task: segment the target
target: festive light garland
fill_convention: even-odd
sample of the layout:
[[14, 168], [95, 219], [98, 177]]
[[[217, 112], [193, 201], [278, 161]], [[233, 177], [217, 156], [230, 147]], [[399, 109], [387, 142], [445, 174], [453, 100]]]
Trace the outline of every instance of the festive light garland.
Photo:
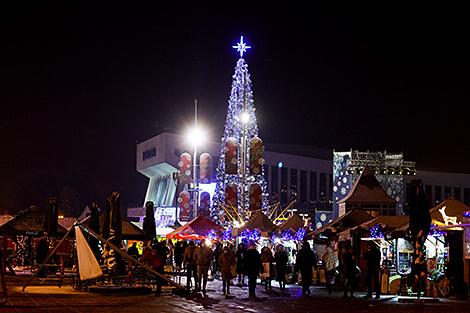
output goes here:
[[470, 218], [470, 211], [466, 211], [465, 213], [464, 211], [463, 217]]
[[296, 235], [296, 240], [301, 241], [303, 241], [305, 237], [306, 233], [306, 229], [305, 228], [301, 228], [297, 230]]
[[232, 235], [232, 230], [233, 229], [229, 228], [228, 229], [222, 232], [222, 234], [221, 239], [225, 241], [227, 240], [231, 240], [235, 238]]
[[240, 237], [243, 243], [247, 245], [252, 242], [257, 241], [259, 241], [261, 237], [261, 234], [259, 230], [257, 229], [251, 230], [245, 229], [240, 235]]
[[276, 239], [279, 239], [283, 241], [303, 241], [305, 237], [306, 232], [305, 228], [300, 228], [295, 232], [291, 230], [288, 229], [281, 232], [281, 234], [277, 233], [273, 233], [271, 236], [271, 241], [276, 241]]
[[434, 224], [431, 224], [431, 229], [429, 233], [432, 237], [437, 237], [446, 236], [447, 233], [443, 230], [437, 229], [438, 225]]
[[215, 230], [213, 229], [211, 229], [206, 236], [206, 238], [210, 240], [214, 240], [218, 239], [218, 236]]
[[375, 225], [369, 229], [370, 233], [370, 238], [379, 239], [383, 239], [384, 237], [382, 226], [379, 224], [377, 224]]

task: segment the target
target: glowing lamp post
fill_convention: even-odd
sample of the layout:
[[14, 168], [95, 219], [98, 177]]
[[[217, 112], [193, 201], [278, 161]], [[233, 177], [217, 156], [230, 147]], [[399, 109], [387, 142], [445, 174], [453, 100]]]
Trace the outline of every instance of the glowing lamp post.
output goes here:
[[197, 161], [196, 163], [197, 155], [197, 148], [203, 144], [206, 140], [206, 134], [204, 130], [197, 125], [197, 100], [195, 100], [195, 114], [194, 127], [188, 131], [186, 136], [188, 141], [193, 147], [193, 187], [192, 189], [193, 193], [193, 197], [194, 205], [193, 203], [194, 214], [193, 218], [197, 217], [198, 211], [198, 192], [197, 169]]

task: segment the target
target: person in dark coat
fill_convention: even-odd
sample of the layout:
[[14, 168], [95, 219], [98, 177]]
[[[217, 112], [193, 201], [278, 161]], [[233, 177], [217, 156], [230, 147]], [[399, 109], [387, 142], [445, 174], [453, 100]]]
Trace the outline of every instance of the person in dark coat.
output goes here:
[[356, 279], [356, 258], [354, 254], [352, 246], [350, 241], [345, 241], [345, 247], [343, 248], [341, 261], [342, 271], [344, 279], [344, 292], [343, 297], [348, 299], [348, 290], [350, 293], [350, 297], [354, 299], [354, 291]]
[[194, 257], [194, 253], [196, 248], [194, 242], [190, 241], [184, 252], [183, 263], [186, 268], [187, 276], [187, 289], [190, 290], [191, 286], [191, 279], [194, 278], [194, 286], [197, 291], [198, 288], [197, 281], [197, 268], [196, 261]]
[[245, 275], [243, 267], [244, 262], [243, 257], [244, 259], [244, 254], [246, 249], [243, 243], [240, 243], [236, 251], [236, 270], [238, 277], [238, 285], [243, 287], [244, 283], [244, 279]]
[[285, 289], [288, 260], [288, 256], [283, 245], [281, 244], [280, 244], [276, 246], [276, 251], [274, 257], [275, 266], [276, 274], [276, 278], [279, 283], [279, 285], [281, 292]]
[[215, 248], [213, 252], [212, 269], [212, 275], [216, 277], [218, 277], [219, 268], [219, 264], [218, 264], [220, 256], [221, 256], [222, 252], [222, 245], [219, 241], [215, 244]]
[[313, 267], [316, 265], [314, 252], [312, 250], [308, 242], [304, 242], [301, 249], [297, 252], [295, 270], [301, 273], [302, 291], [304, 295], [311, 295], [310, 287], [312, 280], [312, 275]]
[[134, 242], [131, 247], [128, 248], [127, 253], [128, 255], [133, 257], [137, 257], [139, 256], [139, 252], [137, 246], [137, 242]]
[[184, 254], [182, 242], [179, 241], [175, 243], [174, 250], [174, 257], [175, 267], [178, 272], [181, 269], [183, 260], [183, 252]]
[[372, 298], [372, 286], [374, 283], [375, 295], [375, 299], [380, 299], [381, 284], [380, 283], [380, 268], [381, 254], [378, 248], [374, 242], [370, 241], [367, 248], [367, 252], [365, 255], [365, 259], [367, 263], [367, 283], [368, 289], [367, 298]]
[[243, 267], [245, 272], [248, 277], [249, 295], [250, 300], [256, 298], [255, 290], [256, 292], [256, 283], [258, 275], [264, 271], [261, 261], [260, 253], [257, 251], [255, 243], [250, 243], [249, 247], [244, 254], [243, 261]]

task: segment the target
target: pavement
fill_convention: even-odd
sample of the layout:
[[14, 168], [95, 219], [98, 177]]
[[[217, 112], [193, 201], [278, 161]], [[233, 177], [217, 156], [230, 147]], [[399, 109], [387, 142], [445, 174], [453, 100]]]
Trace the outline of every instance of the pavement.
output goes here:
[[249, 312], [253, 313], [262, 312], [313, 312], [317, 313], [328, 312], [394, 312], [468, 312], [469, 302], [443, 299], [438, 303], [399, 303], [397, 297], [383, 295], [380, 300], [364, 300], [364, 293], [357, 293], [356, 299], [343, 299], [341, 290], [329, 295], [324, 287], [315, 286], [311, 288], [312, 292], [311, 296], [302, 296], [300, 287], [296, 285], [288, 285], [285, 292], [281, 293], [275, 281], [272, 290], [265, 290], [264, 285], [258, 284], [257, 289], [257, 299], [248, 299], [248, 286], [231, 286], [231, 298], [226, 298], [222, 293], [221, 281], [217, 279], [209, 282], [206, 295], [194, 292], [188, 295], [180, 296], [173, 294], [170, 288], [165, 288], [162, 296], [127, 294], [105, 294], [75, 291], [65, 283], [61, 288], [52, 283], [39, 285], [36, 283], [21, 293], [22, 282], [17, 278], [12, 281], [8, 281], [9, 289], [9, 297], [5, 306], [0, 308], [0, 313], [7, 312], [71, 312], [82, 313], [101, 312], [105, 313], [130, 312], [140, 313], [151, 312]]

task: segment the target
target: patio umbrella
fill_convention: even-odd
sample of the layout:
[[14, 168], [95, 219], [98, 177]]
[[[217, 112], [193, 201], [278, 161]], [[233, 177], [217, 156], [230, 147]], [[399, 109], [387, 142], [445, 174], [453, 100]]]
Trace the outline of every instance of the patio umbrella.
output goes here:
[[154, 203], [151, 201], [147, 201], [145, 205], [146, 209], [145, 217], [144, 220], [143, 225], [143, 229], [145, 233], [145, 240], [150, 241], [152, 241], [156, 236], [156, 227], [154, 211]]
[[48, 236], [53, 236], [57, 233], [58, 223], [58, 207], [57, 198], [53, 197], [49, 198], [45, 216], [43, 228], [47, 232]]
[[411, 186], [412, 186], [408, 201], [410, 216], [410, 224], [409, 228], [412, 237], [414, 250], [413, 256], [412, 271], [416, 290], [419, 298], [422, 291], [424, 291], [426, 287], [427, 268], [426, 259], [425, 243], [431, 226], [431, 216], [426, 201], [426, 197], [423, 186], [422, 181], [418, 179], [411, 182]]
[[106, 210], [104, 216], [103, 215], [104, 220], [102, 229], [101, 233], [104, 238], [109, 239], [112, 237], [112, 242], [119, 246], [121, 245], [122, 229], [122, 224], [120, 208], [120, 192], [115, 191], [107, 198], [106, 205]]
[[90, 229], [91, 230], [97, 233], [99, 233], [99, 228], [100, 224], [99, 217], [99, 206], [97, 202], [92, 202], [89, 207], [90, 211], [89, 215], [90, 215], [88, 226]]
[[[106, 205], [107, 207], [104, 215], [104, 219], [102, 231], [102, 236], [111, 243], [119, 248], [122, 246], [121, 240], [122, 236], [122, 222], [120, 208], [120, 192], [115, 191], [107, 198]], [[122, 275], [125, 271], [124, 261], [121, 255], [113, 250], [114, 249], [106, 245], [104, 247], [102, 257], [109, 271], [115, 274]]]
[[[98, 233], [99, 233], [100, 224], [99, 215], [99, 206], [97, 202], [92, 202], [89, 207], [90, 211], [89, 216], [88, 226], [93, 232]], [[98, 244], [98, 240], [92, 236], [89, 236], [89, 240], [90, 246], [94, 254], [97, 256], [101, 253], [100, 252]]]

